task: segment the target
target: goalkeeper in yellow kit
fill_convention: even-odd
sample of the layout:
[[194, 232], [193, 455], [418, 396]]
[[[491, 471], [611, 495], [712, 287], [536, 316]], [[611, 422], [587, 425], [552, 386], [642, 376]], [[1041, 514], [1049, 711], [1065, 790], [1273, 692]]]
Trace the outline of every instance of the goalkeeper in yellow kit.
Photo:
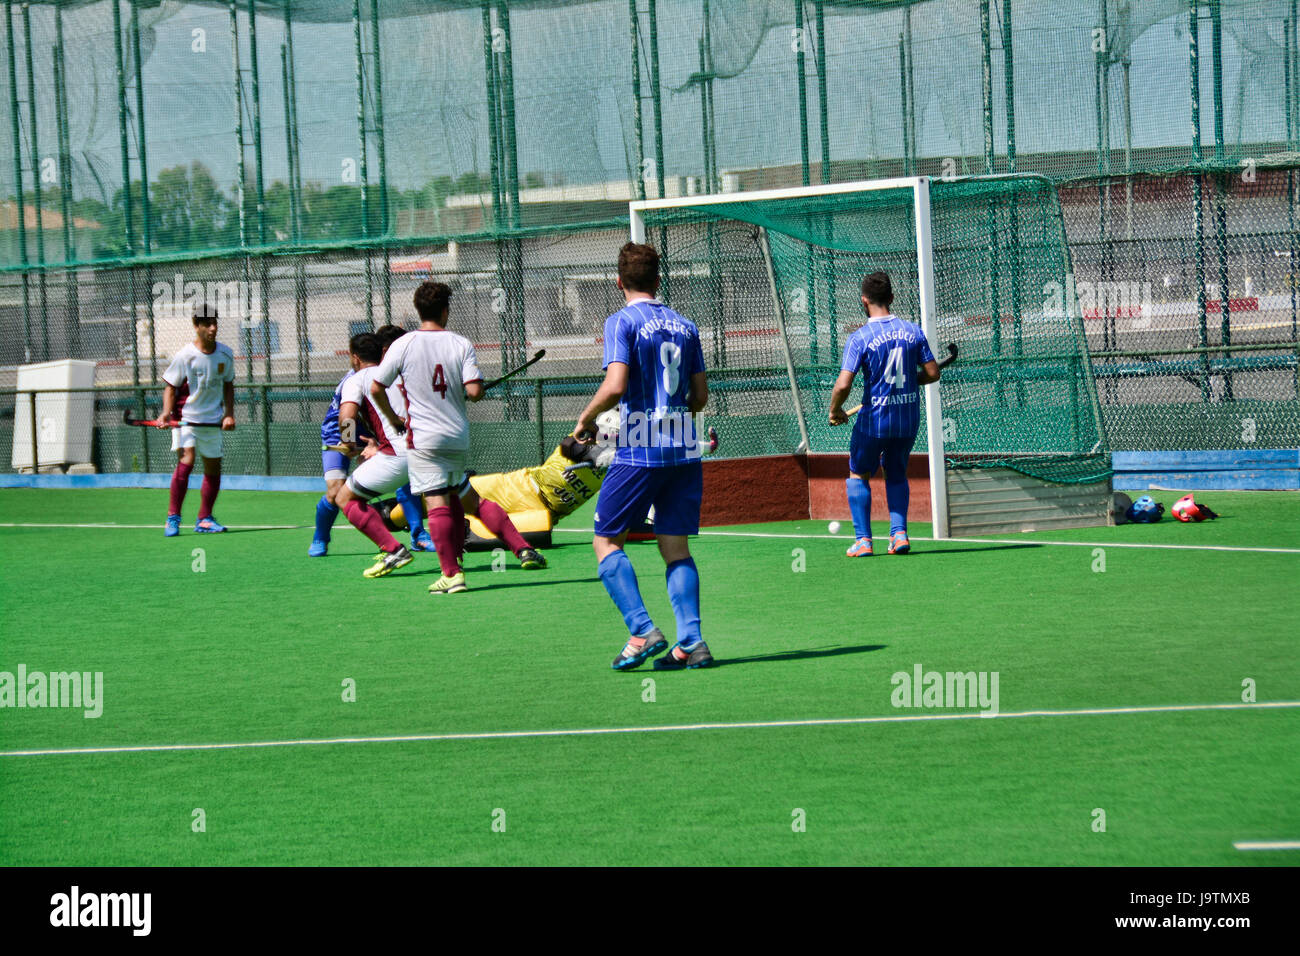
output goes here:
[[[595, 441], [588, 444], [568, 435], [541, 465], [507, 472], [470, 476], [471, 485], [480, 496], [495, 502], [505, 510], [522, 535], [535, 547], [549, 547], [549, 532], [555, 521], [572, 513], [598, 494], [607, 471], [615, 456], [620, 420], [618, 410], [611, 410], [598, 417]], [[391, 529], [401, 530], [406, 518], [394, 500], [375, 504]], [[717, 449], [718, 441], [716, 429], [708, 428], [708, 444], [702, 443], [702, 451], [708, 455]], [[477, 539], [492, 539], [490, 533], [470, 517], [471, 530]]]

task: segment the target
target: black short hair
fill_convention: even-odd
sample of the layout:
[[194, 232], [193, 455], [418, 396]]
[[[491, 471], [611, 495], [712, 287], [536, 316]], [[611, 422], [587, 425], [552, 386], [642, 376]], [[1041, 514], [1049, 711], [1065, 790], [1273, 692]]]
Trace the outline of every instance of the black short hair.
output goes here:
[[890, 279], [887, 273], [880, 270], [864, 277], [861, 287], [861, 295], [870, 302], [879, 306], [887, 307], [891, 305], [894, 298]]
[[386, 350], [394, 342], [399, 338], [406, 334], [406, 330], [398, 326], [389, 324], [379, 327], [374, 334], [378, 339], [382, 349]]
[[625, 290], [654, 294], [657, 288], [660, 276], [660, 264], [658, 252], [651, 245], [628, 242], [621, 248], [617, 265], [619, 278]]
[[212, 305], [205, 302], [195, 304], [192, 320], [193, 324], [197, 325], [201, 322], [214, 321], [218, 321], [218, 311], [215, 305]]
[[417, 289], [414, 295], [414, 305], [421, 320], [442, 323], [449, 304], [452, 293], [451, 288], [445, 283], [433, 281], [425, 281]]
[[360, 333], [351, 337], [349, 344], [350, 352], [363, 361], [377, 365], [383, 358], [383, 347], [378, 337], [373, 333]]

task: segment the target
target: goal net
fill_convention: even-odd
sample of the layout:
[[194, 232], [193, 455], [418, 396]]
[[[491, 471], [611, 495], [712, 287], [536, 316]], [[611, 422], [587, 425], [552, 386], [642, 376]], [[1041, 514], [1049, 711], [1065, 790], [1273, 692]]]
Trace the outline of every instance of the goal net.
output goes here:
[[[632, 238], [656, 245], [663, 259], [661, 298], [699, 324], [717, 404], [710, 414], [725, 416], [728, 455], [847, 452], [851, 429], [827, 424], [828, 402], [846, 338], [865, 321], [859, 292], [863, 275], [883, 269], [893, 280], [895, 314], [921, 325], [938, 360], [952, 343], [959, 354], [938, 385], [923, 388], [923, 417], [915, 452], [929, 454], [935, 536], [1036, 525], [1005, 513], [1044, 508], [1042, 526], [1062, 526], [1061, 508], [1080, 523], [1104, 523], [1110, 505], [1075, 501], [1084, 488], [1093, 497], [1109, 480], [1111, 468], [1055, 190], [1048, 181], [1029, 175], [935, 180], [924, 177], [632, 203]], [[963, 523], [956, 501], [949, 514], [949, 491], [969, 492], [973, 483], [982, 496], [975, 510], [997, 518]], [[861, 378], [847, 407], [860, 402]]]

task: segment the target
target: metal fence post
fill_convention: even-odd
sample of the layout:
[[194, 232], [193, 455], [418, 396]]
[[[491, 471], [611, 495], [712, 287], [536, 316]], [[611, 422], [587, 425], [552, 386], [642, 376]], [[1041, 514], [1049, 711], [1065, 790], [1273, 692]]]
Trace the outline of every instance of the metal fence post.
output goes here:
[[[142, 469], [143, 473], [150, 473], [149, 447], [148, 441], [149, 433], [149, 428], [141, 428], [142, 452]], [[147, 417], [145, 399], [145, 390], [139, 387], [136, 392], [139, 413], [142, 417]]]
[[272, 474], [271, 465], [270, 422], [271, 414], [268, 385], [264, 384], [260, 386], [262, 410], [262, 429], [264, 449], [264, 469], [267, 476]]
[[30, 418], [31, 438], [32, 464], [33, 474], [39, 474], [38, 445], [37, 420], [36, 407], [36, 391], [30, 392]]
[[537, 424], [538, 448], [538, 464], [544, 463], [546, 456], [546, 446], [543, 413], [543, 380], [539, 378], [534, 380], [535, 388], [535, 416]]

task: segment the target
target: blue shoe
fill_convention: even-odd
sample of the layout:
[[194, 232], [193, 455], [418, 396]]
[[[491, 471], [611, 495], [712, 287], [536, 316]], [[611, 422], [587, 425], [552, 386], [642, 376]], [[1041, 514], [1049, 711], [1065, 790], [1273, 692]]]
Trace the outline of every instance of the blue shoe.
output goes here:
[[180, 515], [169, 515], [166, 520], [165, 529], [164, 533], [166, 537], [178, 536], [181, 517]]
[[649, 659], [662, 652], [668, 648], [668, 643], [661, 632], [655, 627], [645, 638], [639, 649], [629, 642], [614, 660], [611, 666], [617, 670], [627, 670], [636, 668]]
[[328, 542], [317, 539], [313, 539], [308, 551], [309, 557], [315, 557], [326, 556], [327, 552]]
[[430, 535], [427, 530], [422, 530], [419, 534], [413, 537], [411, 551], [435, 552], [436, 548]]
[[227, 531], [226, 527], [219, 524], [212, 516], [200, 519], [197, 521], [194, 529], [196, 533], [219, 533]]

